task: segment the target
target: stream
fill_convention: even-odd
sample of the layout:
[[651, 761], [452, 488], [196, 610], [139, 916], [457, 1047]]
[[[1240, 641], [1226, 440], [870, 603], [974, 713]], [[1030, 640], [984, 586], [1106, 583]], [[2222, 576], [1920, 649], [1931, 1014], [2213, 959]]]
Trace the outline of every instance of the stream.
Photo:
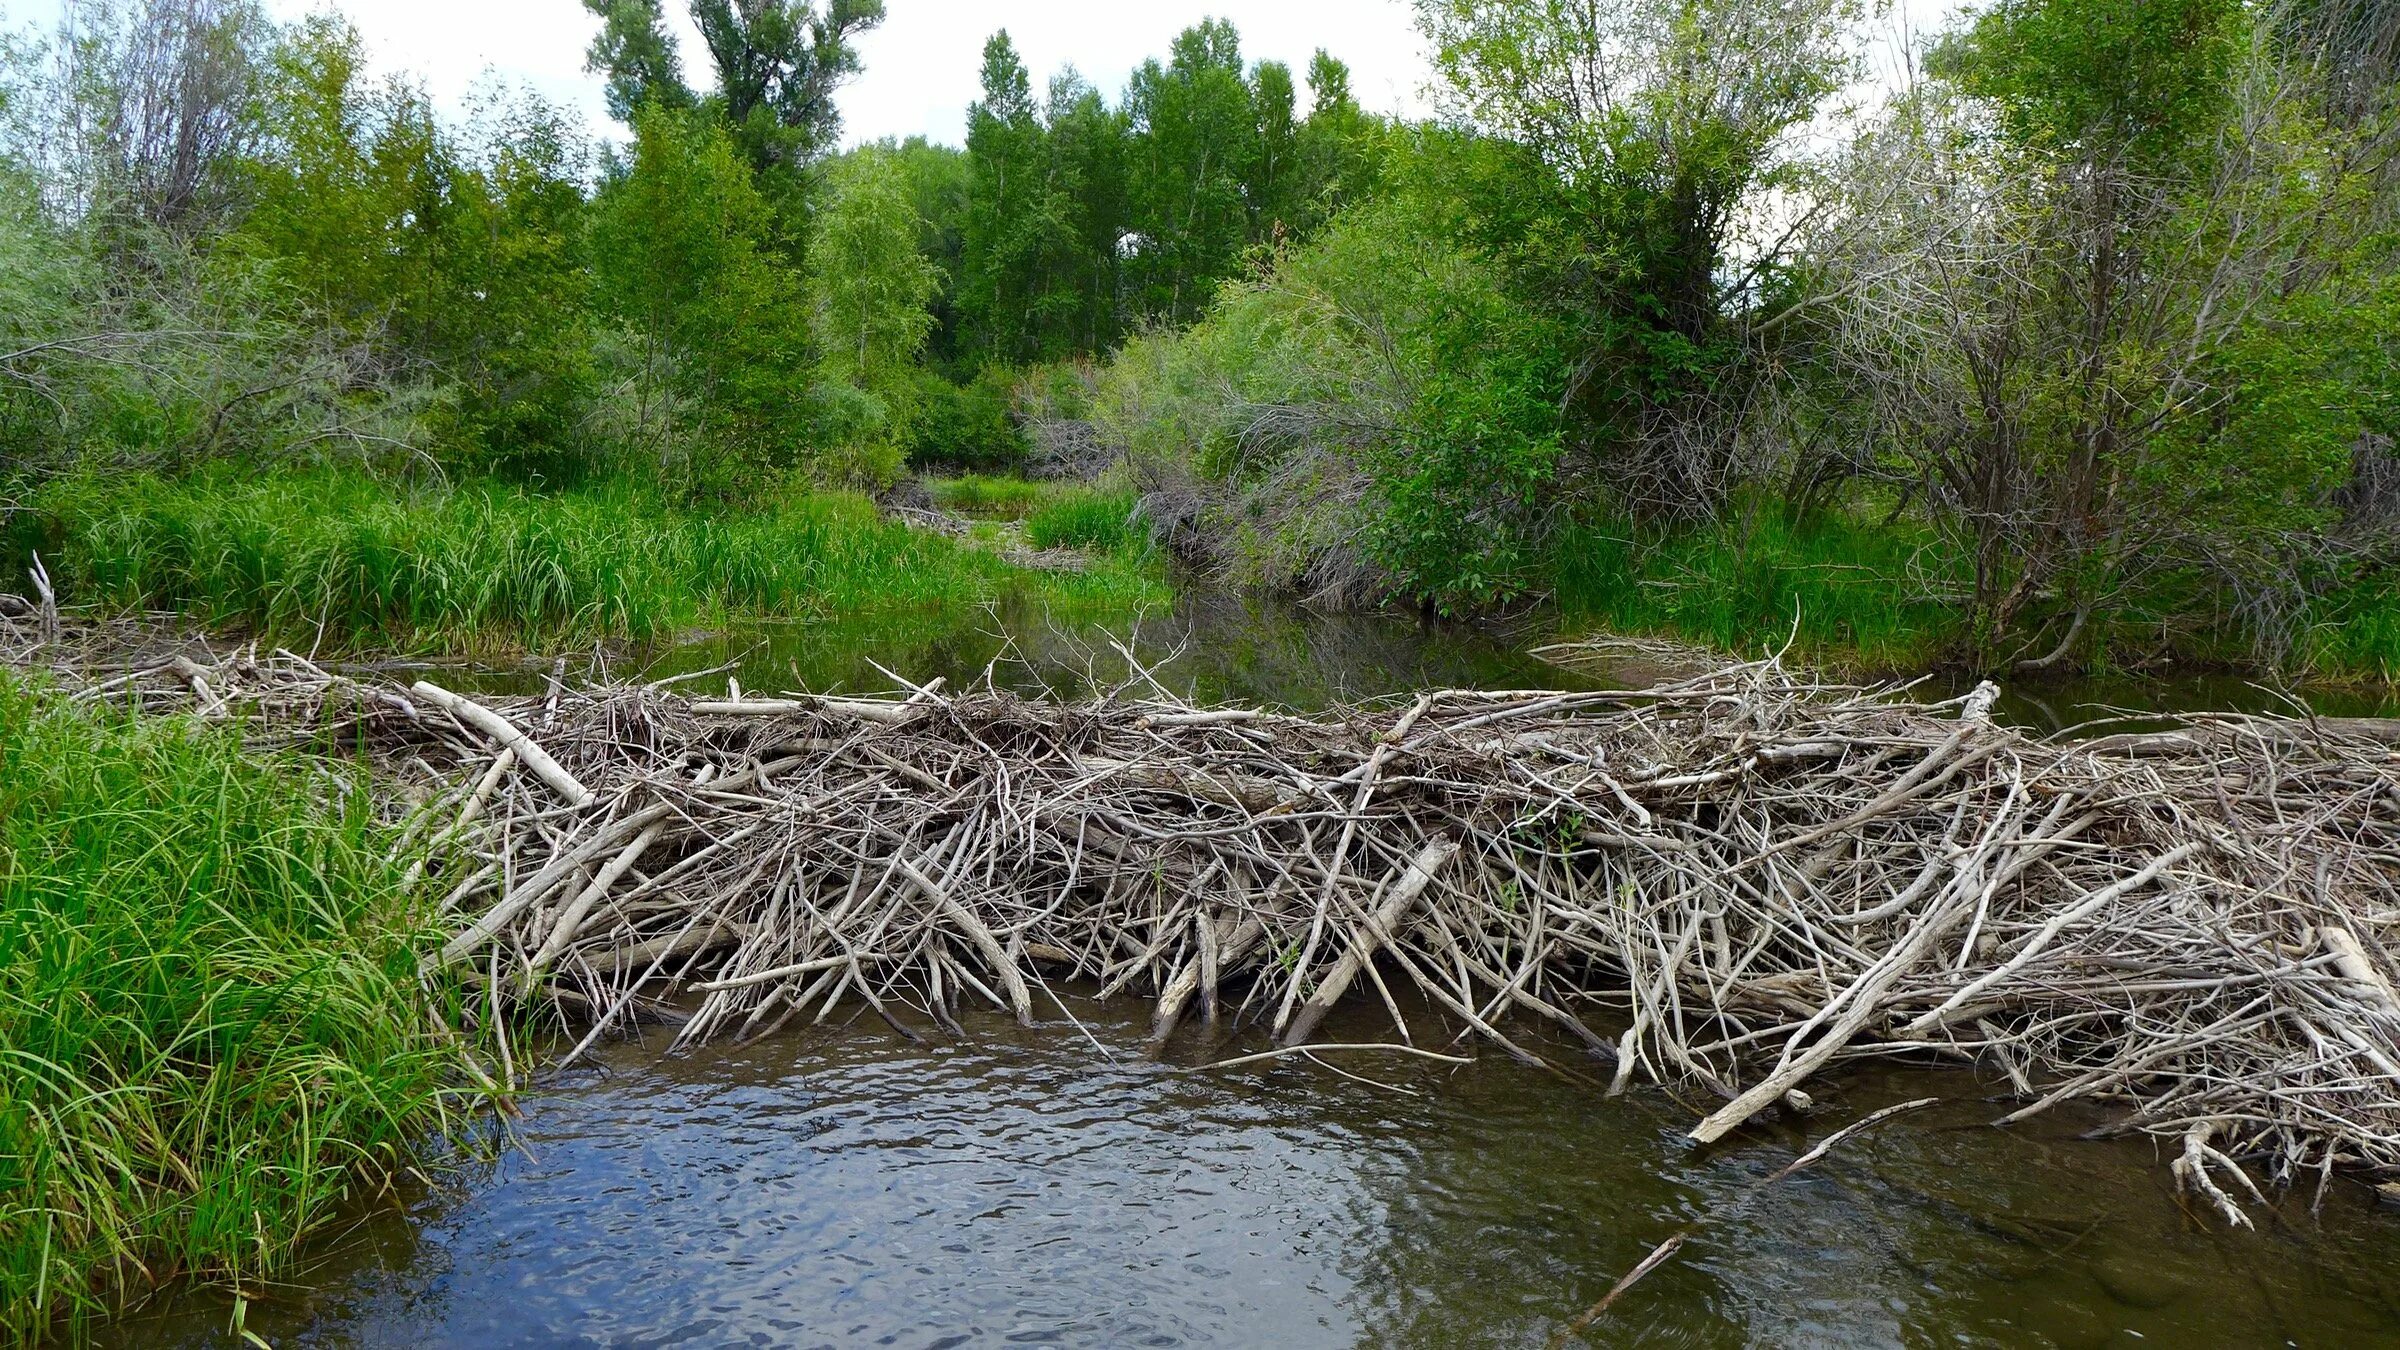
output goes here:
[[[276, 1346], [1540, 1346], [1661, 1241], [1704, 1214], [1720, 1215], [1591, 1327], [1589, 1343], [1615, 1345], [2400, 1345], [2400, 1216], [2349, 1179], [2256, 1213], [2259, 1231], [2235, 1231], [2180, 1204], [2163, 1155], [2150, 1142], [2083, 1138], [2106, 1114], [2070, 1111], [1994, 1130], [2003, 1087], [1956, 1068], [1839, 1069], [1814, 1083], [1816, 1114], [1772, 1120], [1705, 1151], [1683, 1141], [1699, 1102], [1647, 1085], [1614, 1099], [1479, 1047], [1466, 1067], [1367, 1052], [1204, 1069], [1265, 1042], [1194, 1026], [1157, 1059], [1145, 1056], [1146, 1003], [1060, 987], [1031, 1031], [999, 1016], [968, 1016], [965, 1036], [909, 1044], [871, 1017], [668, 1057], [663, 1036], [609, 1046], [591, 1063], [543, 1078], [495, 1148], [345, 1217], [286, 1285], [249, 1291], [246, 1328]], [[1132, 629], [1140, 676], [1098, 630], [1076, 632], [1019, 609], [895, 622], [770, 627], [691, 640], [641, 663], [648, 679], [727, 666], [694, 688], [888, 690], [897, 675], [1075, 696], [1145, 677], [1193, 699], [1313, 707], [1435, 686], [1570, 687], [1583, 683], [1484, 631], [1374, 616], [1327, 617], [1228, 597], [1188, 597]], [[2289, 706], [2242, 681], [2186, 681], [2013, 692], [2002, 715], [2036, 728], [2085, 721], [2093, 704], [2141, 710]], [[199, 1291], [164, 1298], [99, 1335], [103, 1345], [236, 1346], [228, 1297]], [[1851, 1139], [1822, 1162], [1733, 1207], [1754, 1184], [1866, 1111], [1923, 1095], [1944, 1103]], [[1327, 1023], [1320, 1041], [1391, 1039], [1382, 1009], [1353, 1005]], [[2325, 713], [2388, 712], [2373, 699], [2327, 699]], [[519, 670], [482, 677], [494, 689], [540, 680]], [[1645, 684], [1653, 673], [1631, 664], [1599, 678]], [[1422, 1044], [1440, 1019], [1415, 1009]]]

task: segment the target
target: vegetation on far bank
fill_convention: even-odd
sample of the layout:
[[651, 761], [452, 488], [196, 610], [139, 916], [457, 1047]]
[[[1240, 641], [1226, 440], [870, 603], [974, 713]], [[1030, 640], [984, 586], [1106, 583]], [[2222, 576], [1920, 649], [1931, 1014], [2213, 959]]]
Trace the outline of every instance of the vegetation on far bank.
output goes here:
[[394, 831], [375, 819], [358, 776], [336, 762], [245, 755], [235, 727], [193, 719], [144, 717], [72, 703], [0, 668], [0, 1062], [0, 1339], [41, 1341], [63, 1321], [81, 1325], [164, 1281], [187, 1276], [241, 1283], [278, 1273], [313, 1226], [384, 1186], [475, 1098], [456, 1051], [432, 1033], [438, 1003], [417, 972], [433, 916], [406, 889]]
[[489, 482], [396, 484], [353, 470], [330, 469], [251, 476], [210, 472], [175, 478], [130, 474], [55, 479], [32, 494], [17, 523], [26, 552], [41, 546], [64, 593], [124, 608], [175, 610], [303, 647], [470, 651], [613, 638], [656, 640], [741, 619], [842, 617], [967, 608], [1010, 594], [1027, 594], [1067, 618], [1126, 615], [1164, 595], [1158, 570], [1138, 555], [1105, 556], [1084, 572], [1027, 574], [990, 550], [885, 520], [873, 502], [853, 493], [801, 489], [733, 507], [690, 508], [626, 479], [541, 494]]
[[[987, 42], [962, 145], [840, 143], [836, 100], [882, 1], [694, 3], [706, 48], [680, 53], [662, 0], [586, 0], [602, 30], [588, 53], [624, 139], [599, 144], [563, 109], [499, 88], [451, 116], [410, 80], [371, 77], [361, 35], [330, 14], [280, 25], [254, 0], [74, 0], [72, 40], [6, 44], [0, 103], [0, 511], [44, 480], [374, 460], [484, 485], [640, 484], [568, 493], [639, 492], [692, 521], [843, 511], [786, 505], [801, 488], [880, 491], [911, 470], [984, 474], [970, 512], [1032, 512], [997, 481], [1045, 455], [1077, 471], [1128, 458], [1145, 524], [1186, 558], [1235, 583], [1469, 615], [1555, 594], [1571, 615], [1753, 645], [1791, 626], [1825, 649], [2035, 674], [2191, 658], [2358, 676], [2400, 669], [2400, 456], [2400, 30], [2355, 21], [2352, 5], [2231, 0], [1983, 0], [1916, 40], [1902, 80], [1869, 79], [1890, 37], [1861, 0], [1415, 0], [1436, 73], [1436, 114], [1413, 122], [1365, 112], [1339, 59], [1251, 60], [1231, 23], [1197, 22], [1112, 92], [1063, 70], [1043, 87], [1004, 31]], [[651, 624], [677, 608], [594, 583], [562, 600], [513, 575], [489, 598], [423, 602], [478, 624]], [[303, 608], [197, 578], [155, 590], [287, 621]], [[1116, 529], [1089, 506], [1029, 532], [1098, 540]], [[451, 620], [376, 593], [394, 631]], [[781, 577], [754, 589], [781, 604], [805, 591]]]

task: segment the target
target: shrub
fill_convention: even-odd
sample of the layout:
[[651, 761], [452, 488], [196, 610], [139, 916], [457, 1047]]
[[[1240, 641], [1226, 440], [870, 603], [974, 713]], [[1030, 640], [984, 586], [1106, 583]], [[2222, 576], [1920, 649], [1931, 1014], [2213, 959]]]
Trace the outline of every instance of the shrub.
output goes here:
[[997, 472], [1018, 468], [1027, 456], [1030, 443], [1013, 415], [1013, 372], [1002, 366], [987, 366], [962, 386], [929, 371], [920, 372], [918, 407], [906, 439], [909, 463], [920, 468]]

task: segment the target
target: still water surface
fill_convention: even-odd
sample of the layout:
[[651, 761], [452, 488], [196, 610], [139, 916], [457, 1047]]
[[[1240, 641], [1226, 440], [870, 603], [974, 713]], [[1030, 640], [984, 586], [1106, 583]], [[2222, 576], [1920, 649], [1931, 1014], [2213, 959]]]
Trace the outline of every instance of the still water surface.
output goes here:
[[[405, 1209], [379, 1212], [336, 1239], [303, 1287], [252, 1306], [248, 1325], [278, 1345], [1537, 1346], [1677, 1227], [1733, 1199], [1840, 1123], [1889, 1102], [1939, 1093], [1952, 1104], [1879, 1127], [1708, 1229], [1609, 1312], [1591, 1341], [1627, 1345], [2371, 1345], [2400, 1343], [2400, 1224], [2339, 1184], [2316, 1221], [2296, 1202], [2256, 1235], [2187, 1220], [2149, 1146], [2075, 1139], [2087, 1116], [2002, 1132], [1966, 1074], [1898, 1069], [1830, 1079], [1815, 1118], [1771, 1124], [1710, 1152], [1680, 1142], [1692, 1116], [1656, 1090], [1612, 1100], [1489, 1053], [1467, 1068], [1355, 1054], [1337, 1061], [1375, 1086], [1298, 1061], [1185, 1073], [1222, 1049], [1195, 1034], [1159, 1062], [1143, 1059], [1140, 1010], [1068, 998], [1084, 1032], [1057, 1017], [1029, 1032], [998, 1016], [967, 1019], [967, 1039], [911, 1047], [874, 1022], [670, 1058], [633, 1043], [549, 1082], [517, 1126], [520, 1148]], [[223, 1344], [224, 1309], [200, 1302], [122, 1327], [126, 1344]], [[1327, 1036], [1382, 1034], [1363, 1012]]]
[[[1592, 1343], [1632, 1345], [2400, 1345], [2400, 1217], [2339, 1180], [2314, 1218], [2300, 1196], [2248, 1234], [2188, 1216], [2150, 1144], [2079, 1139], [2100, 1116], [2066, 1116], [2000, 1132], [1990, 1086], [1959, 1070], [1875, 1070], [1825, 1080], [1816, 1117], [1773, 1122], [1704, 1152], [1680, 1139], [1696, 1112], [1656, 1088], [1613, 1099], [1488, 1054], [1466, 1069], [1373, 1055], [1334, 1059], [1365, 1082], [1301, 1061], [1187, 1073], [1186, 1067], [1257, 1045], [1187, 1033], [1162, 1062], [1143, 1057], [1140, 1004], [1095, 1004], [1065, 990], [1040, 1029], [970, 1017], [967, 1037], [910, 1045], [873, 1021], [665, 1057], [662, 1042], [611, 1047], [598, 1064], [545, 1079], [514, 1126], [514, 1147], [346, 1223], [296, 1281], [251, 1303], [247, 1326], [278, 1346], [775, 1345], [1538, 1346], [1671, 1232], [1734, 1199], [1838, 1125], [1895, 1100], [1939, 1094], [1944, 1107], [1887, 1124], [1708, 1228], [1592, 1328]], [[1132, 646], [1162, 682], [1188, 697], [1311, 706], [1438, 685], [1551, 686], [1573, 681], [1484, 633], [1377, 618], [1324, 619], [1228, 599], [1189, 599], [1140, 627]], [[1130, 677], [1103, 639], [1005, 612], [912, 625], [772, 629], [693, 642], [650, 663], [652, 676], [731, 663], [746, 689], [889, 689], [882, 671], [1077, 695]], [[2232, 684], [2053, 691], [2012, 708], [2034, 726], [2081, 720], [2077, 705], [2275, 704], [2272, 693]], [[232, 1345], [225, 1302], [205, 1295], [169, 1301], [106, 1336], [141, 1347]], [[1322, 1038], [1380, 1040], [1389, 1030], [1360, 1011]], [[1647, 682], [1636, 668], [1606, 673], [1611, 683]]]

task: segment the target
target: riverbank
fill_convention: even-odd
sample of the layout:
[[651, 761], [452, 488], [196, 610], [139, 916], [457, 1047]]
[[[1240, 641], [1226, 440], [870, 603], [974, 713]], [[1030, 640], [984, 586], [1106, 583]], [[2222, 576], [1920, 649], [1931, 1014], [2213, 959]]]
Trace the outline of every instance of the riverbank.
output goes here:
[[1971, 586], [1964, 560], [1916, 521], [1871, 519], [1832, 510], [1799, 527], [1775, 513], [1645, 537], [1631, 528], [1568, 527], [1550, 543], [1542, 586], [1566, 631], [1654, 637], [1699, 644], [1745, 660], [1767, 649], [1859, 681], [1901, 678], [1940, 668], [2038, 686], [2082, 679], [2218, 674], [2333, 690], [2386, 688], [2400, 683], [2400, 588], [2390, 576], [2368, 574], [2331, 587], [2309, 600], [2288, 648], [2263, 654], [2246, 632], [2200, 621], [2231, 606], [2228, 599], [2119, 615], [2112, 635], [2048, 668], [2030, 668], [2053, 642], [2024, 639], [1997, 653], [1977, 654], [1963, 623]]

